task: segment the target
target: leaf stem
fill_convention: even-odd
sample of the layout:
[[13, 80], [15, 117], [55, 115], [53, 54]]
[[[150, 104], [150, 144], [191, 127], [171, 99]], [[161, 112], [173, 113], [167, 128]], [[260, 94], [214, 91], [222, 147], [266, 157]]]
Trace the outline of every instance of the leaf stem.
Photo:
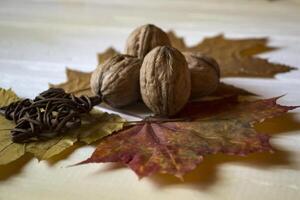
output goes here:
[[151, 117], [153, 118], [145, 118], [144, 120], [138, 121], [128, 121], [124, 123], [129, 124], [142, 124], [147, 122], [158, 123], [173, 122], [177, 122], [188, 121], [188, 119], [182, 118], [166, 119], [168, 118], [155, 118]]
[[144, 119], [143, 117], [136, 114], [125, 111], [121, 109], [109, 107], [99, 104], [98, 106], [97, 104], [98, 107], [110, 110], [111, 111], [117, 112], [123, 114], [137, 118], [142, 119], [140, 120], [144, 120]]

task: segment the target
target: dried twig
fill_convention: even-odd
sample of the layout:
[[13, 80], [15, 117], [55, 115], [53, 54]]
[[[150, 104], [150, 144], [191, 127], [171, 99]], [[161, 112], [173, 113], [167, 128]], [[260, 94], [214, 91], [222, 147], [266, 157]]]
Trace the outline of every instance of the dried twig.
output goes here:
[[28, 142], [36, 140], [52, 138], [57, 135], [71, 128], [80, 126], [81, 122], [80, 114], [89, 112], [93, 107], [101, 102], [101, 96], [89, 97], [85, 96], [77, 97], [71, 94], [67, 93], [62, 89], [54, 88], [50, 88], [36, 97], [34, 100], [26, 99], [11, 103], [11, 104], [5, 107], [1, 108], [1, 113], [4, 114], [7, 119], [14, 121], [16, 125], [14, 129], [11, 130], [13, 142], [22, 143]]

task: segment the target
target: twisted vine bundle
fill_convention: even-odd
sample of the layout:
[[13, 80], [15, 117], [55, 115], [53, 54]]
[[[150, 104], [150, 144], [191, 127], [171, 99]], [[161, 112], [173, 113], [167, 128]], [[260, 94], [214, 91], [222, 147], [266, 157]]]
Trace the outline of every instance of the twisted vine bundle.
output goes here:
[[50, 88], [37, 96], [34, 100], [26, 99], [11, 103], [11, 104], [5, 107], [1, 108], [6, 118], [15, 122], [15, 128], [11, 130], [12, 136], [12, 141], [18, 143], [23, 143], [38, 140], [42, 140], [52, 138], [57, 135], [62, 133], [71, 128], [77, 127], [81, 125], [81, 121], [80, 114], [89, 112], [93, 107], [101, 102], [101, 96], [89, 97], [85, 96], [77, 97], [71, 94], [67, 93], [62, 89], [56, 88]]

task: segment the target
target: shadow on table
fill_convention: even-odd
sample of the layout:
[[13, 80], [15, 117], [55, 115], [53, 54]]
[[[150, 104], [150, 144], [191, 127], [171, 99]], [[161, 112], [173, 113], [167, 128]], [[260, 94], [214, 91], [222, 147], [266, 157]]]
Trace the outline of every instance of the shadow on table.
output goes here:
[[218, 169], [222, 164], [226, 164], [233, 163], [239, 166], [247, 166], [260, 169], [268, 169], [272, 168], [276, 166], [284, 166], [288, 168], [293, 168], [291, 160], [288, 152], [275, 150], [277, 151], [273, 154], [267, 153], [269, 152], [251, 154], [251, 155], [244, 157], [231, 156], [218, 154], [219, 155], [208, 156], [204, 158], [204, 160], [196, 169], [184, 176], [184, 180], [183, 182], [175, 177], [168, 175], [156, 175], [151, 178], [156, 186], [160, 188], [172, 185], [178, 185], [183, 184], [191, 186], [195, 188], [203, 190], [207, 189], [218, 181]]
[[22, 172], [23, 167], [31, 160], [32, 156], [28, 154], [26, 154], [26, 155], [15, 161], [6, 165], [0, 166], [0, 183], [5, 180], [14, 176], [21, 174]]

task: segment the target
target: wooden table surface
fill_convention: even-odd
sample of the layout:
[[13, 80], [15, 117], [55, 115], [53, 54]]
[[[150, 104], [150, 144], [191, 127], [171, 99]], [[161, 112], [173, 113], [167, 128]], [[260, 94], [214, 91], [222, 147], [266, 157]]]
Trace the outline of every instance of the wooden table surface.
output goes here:
[[[85, 71], [92, 71], [97, 64], [96, 54], [112, 45], [121, 51], [127, 36], [133, 28], [146, 23], [153, 23], [166, 30], [173, 29], [180, 35], [185, 37], [188, 44], [192, 44], [208, 36], [223, 33], [228, 37], [240, 38], [269, 36], [271, 45], [281, 47], [278, 51], [260, 55], [273, 61], [300, 67], [300, 1], [294, 0], [269, 1], [265, 0], [212, 0], [208, 1], [192, 0], [114, 0], [106, 1], [90, 0], [0, 0], [0, 87], [11, 88], [24, 97], [33, 97], [48, 87], [48, 83], [58, 83], [65, 80], [64, 70], [66, 66]], [[261, 200], [274, 199], [297, 200], [300, 196], [300, 108], [282, 117], [268, 121], [258, 129], [273, 134], [271, 142], [277, 150], [274, 154], [264, 153], [256, 154], [243, 158], [222, 155], [208, 156], [196, 170], [185, 177], [185, 182], [181, 182], [173, 177], [158, 175], [140, 180], [130, 169], [108, 164], [93, 164], [69, 168], [65, 167], [87, 158], [95, 147], [88, 146], [77, 149], [63, 159], [51, 162], [23, 159], [8, 166], [0, 167], [0, 200], [11, 200], [20, 199], [41, 200], [54, 199], [58, 200], [95, 199], [115, 200], [122, 199], [198, 199], [242, 200], [252, 199]], [[258, 94], [265, 98], [286, 94], [279, 102], [288, 105], [300, 105], [300, 71], [293, 71], [289, 73], [279, 74], [273, 79], [227, 78], [225, 81]]]

